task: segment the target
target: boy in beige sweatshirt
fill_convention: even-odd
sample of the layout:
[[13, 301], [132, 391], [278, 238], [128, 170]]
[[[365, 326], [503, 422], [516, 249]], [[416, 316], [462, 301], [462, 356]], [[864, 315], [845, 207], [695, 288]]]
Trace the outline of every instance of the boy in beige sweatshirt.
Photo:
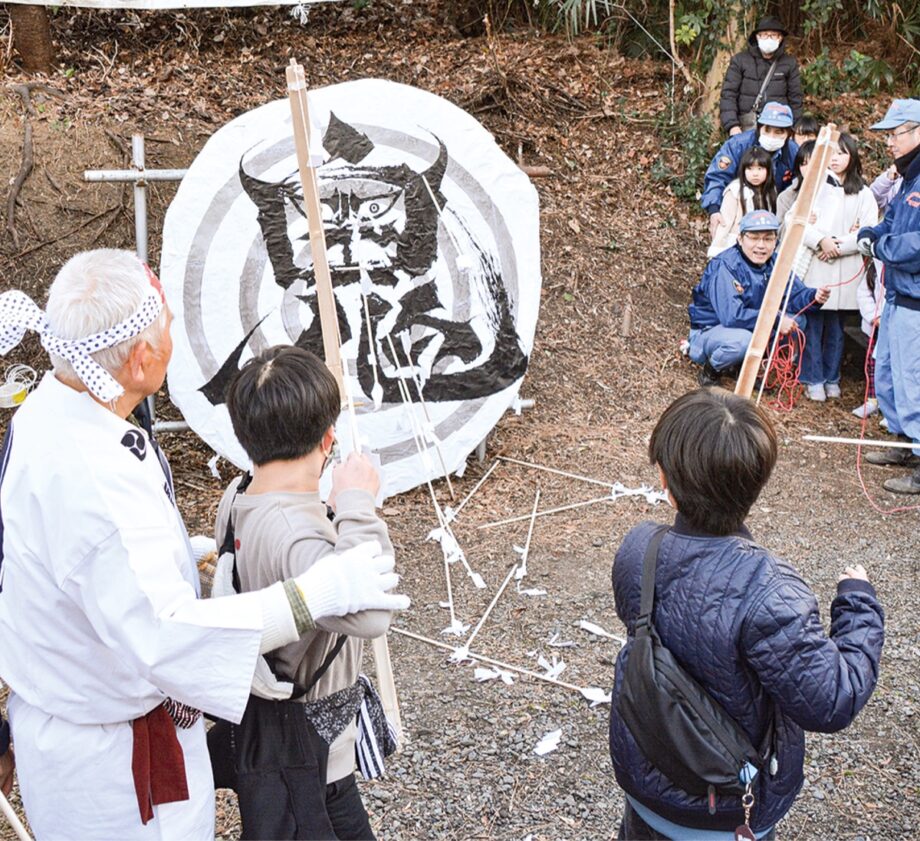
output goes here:
[[[376, 539], [386, 553], [393, 553], [385, 525], [376, 515], [374, 502], [379, 486], [378, 472], [366, 456], [354, 453], [334, 470], [328, 506], [319, 497], [319, 479], [331, 455], [335, 441], [334, 425], [340, 410], [340, 397], [334, 377], [316, 356], [300, 348], [285, 346], [269, 349], [245, 364], [228, 389], [227, 405], [236, 436], [253, 462], [252, 481], [239, 493], [240, 478], [227, 488], [218, 510], [216, 533], [220, 544], [232, 514], [240, 587], [243, 592], [258, 589], [302, 573], [324, 556]], [[272, 653], [274, 671], [280, 678], [306, 687], [342, 633], [348, 638], [328, 669], [304, 697], [306, 715], [329, 745], [326, 785], [326, 809], [338, 839], [374, 839], [354, 777], [357, 710], [365, 693], [359, 681], [364, 641], [386, 634], [391, 617], [387, 611], [365, 611], [318, 621], [316, 630]]]

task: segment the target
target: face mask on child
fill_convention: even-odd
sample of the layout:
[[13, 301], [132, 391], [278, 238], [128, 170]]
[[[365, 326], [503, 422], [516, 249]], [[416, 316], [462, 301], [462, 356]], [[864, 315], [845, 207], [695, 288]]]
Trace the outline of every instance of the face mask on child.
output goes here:
[[759, 38], [757, 40], [759, 48], [764, 55], [769, 55], [777, 51], [781, 43], [780, 39], [774, 38]]
[[782, 148], [787, 138], [761, 132], [759, 136], [759, 145], [770, 153], [775, 152]]

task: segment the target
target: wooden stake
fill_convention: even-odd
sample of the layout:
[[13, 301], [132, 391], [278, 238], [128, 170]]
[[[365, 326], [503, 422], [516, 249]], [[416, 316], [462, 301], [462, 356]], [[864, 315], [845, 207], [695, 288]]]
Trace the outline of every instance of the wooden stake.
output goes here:
[[523, 466], [530, 468], [544, 471], [590, 483], [612, 488], [616, 486], [611, 483], [544, 466], [504, 456], [497, 456], [499, 460]]
[[530, 515], [522, 515], [503, 520], [491, 522], [477, 526], [477, 529], [486, 529], [531, 519], [531, 517], [540, 517], [584, 507], [603, 502], [611, 502], [615, 501], [613, 496], [609, 494], [601, 497], [536, 512], [536, 514]]
[[467, 640], [463, 648], [468, 649], [470, 645], [487, 619], [500, 597], [518, 568], [519, 564], [515, 564], [510, 570], [503, 583], [495, 595], [481, 618]]
[[[354, 408], [346, 389], [337, 312], [326, 248], [316, 168], [310, 160], [310, 130], [307, 91], [303, 67], [292, 58], [285, 72], [292, 114], [293, 131], [299, 172], [303, 186], [304, 208], [307, 217], [314, 271], [318, 310], [323, 340], [325, 363], [336, 379], [342, 401], [349, 411], [353, 434], [355, 429]], [[385, 715], [396, 731], [399, 746], [404, 742], [402, 725], [391, 662], [386, 635], [372, 641], [379, 692]], [[355, 450], [359, 452], [359, 442], [355, 440]]]
[[749, 346], [747, 350], [735, 388], [735, 395], [750, 398], [776, 319], [787, 283], [790, 279], [796, 254], [801, 246], [806, 225], [819, 189], [825, 180], [828, 162], [840, 138], [835, 124], [831, 123], [821, 129], [805, 178], [792, 209], [792, 221], [785, 231], [768, 284]]

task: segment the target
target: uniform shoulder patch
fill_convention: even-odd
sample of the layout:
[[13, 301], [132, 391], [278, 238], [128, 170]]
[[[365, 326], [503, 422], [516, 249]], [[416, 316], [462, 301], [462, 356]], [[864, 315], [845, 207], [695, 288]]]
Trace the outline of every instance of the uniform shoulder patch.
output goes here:
[[915, 208], [920, 208], [920, 192], [915, 191], [905, 196], [905, 201], [910, 207]]
[[732, 159], [728, 156], [723, 155], [718, 159], [717, 165], [720, 170], [727, 170], [732, 163]]
[[141, 462], [145, 459], [147, 450], [145, 436], [138, 430], [133, 429], [127, 431], [122, 438], [120, 443], [125, 447]]
[[744, 288], [740, 282], [736, 279], [733, 279], [733, 285], [735, 289], [738, 294], [744, 294]]

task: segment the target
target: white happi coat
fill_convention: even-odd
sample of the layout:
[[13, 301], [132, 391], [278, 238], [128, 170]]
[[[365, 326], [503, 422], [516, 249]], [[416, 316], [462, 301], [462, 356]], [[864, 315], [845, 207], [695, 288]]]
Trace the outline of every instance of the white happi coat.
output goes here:
[[203, 722], [177, 731], [185, 761], [191, 799], [154, 807], [154, 820], [142, 825], [132, 777], [132, 720], [156, 708], [167, 696], [237, 722], [244, 711], [259, 650], [263, 620], [259, 598], [197, 600], [195, 564], [163, 470], [145, 433], [48, 374], [13, 417], [11, 445], [4, 449], [0, 487], [2, 550], [0, 581], [0, 675], [13, 690], [8, 705], [22, 797], [31, 826], [39, 838], [110, 839], [214, 839], [214, 793]]

